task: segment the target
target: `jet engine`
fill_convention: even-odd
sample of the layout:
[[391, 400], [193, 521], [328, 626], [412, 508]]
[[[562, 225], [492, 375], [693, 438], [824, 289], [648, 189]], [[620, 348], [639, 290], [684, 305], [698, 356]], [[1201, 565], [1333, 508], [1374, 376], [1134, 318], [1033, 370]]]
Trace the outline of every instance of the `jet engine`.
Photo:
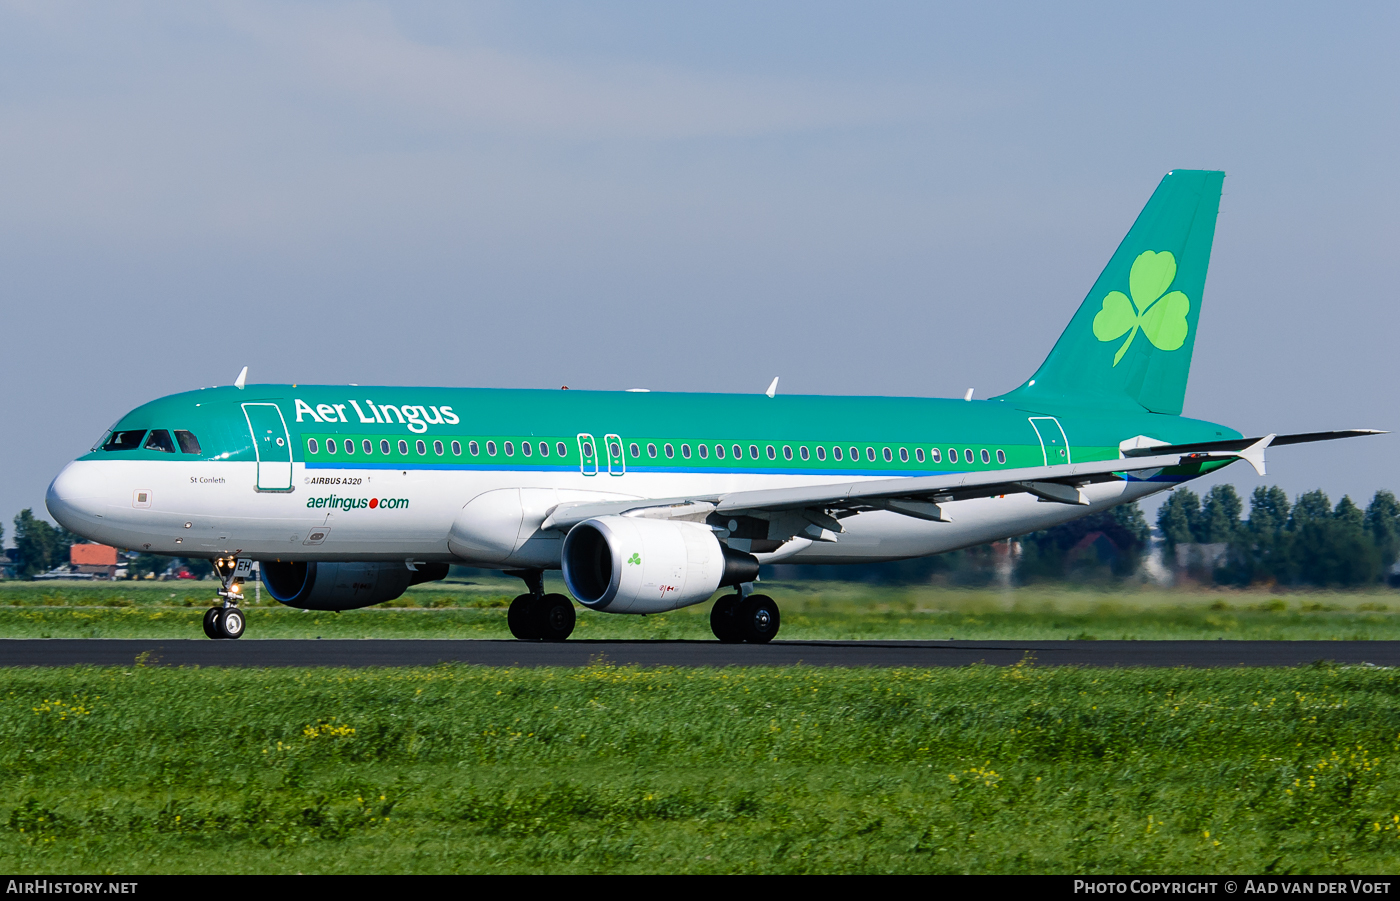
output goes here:
[[411, 585], [443, 579], [448, 573], [448, 563], [417, 564], [417, 571], [410, 571], [404, 563], [349, 562], [261, 562], [261, 579], [273, 598], [287, 606], [313, 610], [343, 610], [360, 608], [399, 598]]
[[563, 576], [570, 591], [584, 606], [607, 612], [640, 614], [667, 611], [703, 602], [722, 586], [736, 585], [756, 578], [760, 565], [755, 557], [721, 545], [710, 528], [700, 523], [610, 515], [587, 520], [573, 527], [566, 536], [562, 551]]

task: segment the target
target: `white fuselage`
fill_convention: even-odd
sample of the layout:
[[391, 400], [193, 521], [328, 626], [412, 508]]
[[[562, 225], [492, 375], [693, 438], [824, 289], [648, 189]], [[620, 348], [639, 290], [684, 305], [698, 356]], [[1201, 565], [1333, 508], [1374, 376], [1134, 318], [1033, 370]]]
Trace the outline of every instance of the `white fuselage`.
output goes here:
[[[553, 505], [570, 501], [692, 496], [744, 490], [852, 481], [849, 477], [727, 473], [629, 473], [619, 476], [556, 472], [307, 468], [296, 462], [291, 492], [258, 491], [256, 462], [88, 460], [70, 462], [49, 487], [48, 508], [59, 522], [81, 536], [110, 545], [164, 555], [202, 557], [236, 555], [268, 560], [382, 561], [446, 561], [491, 568], [559, 568], [563, 533], [538, 530]], [[1040, 501], [1027, 493], [947, 503], [948, 522], [933, 522], [884, 511], [862, 513], [842, 520], [845, 530], [833, 543], [795, 539], [776, 554], [759, 554], [763, 562], [852, 563], [926, 556], [1036, 531], [1171, 487], [1159, 481], [1112, 481], [1084, 487], [1090, 507]]]

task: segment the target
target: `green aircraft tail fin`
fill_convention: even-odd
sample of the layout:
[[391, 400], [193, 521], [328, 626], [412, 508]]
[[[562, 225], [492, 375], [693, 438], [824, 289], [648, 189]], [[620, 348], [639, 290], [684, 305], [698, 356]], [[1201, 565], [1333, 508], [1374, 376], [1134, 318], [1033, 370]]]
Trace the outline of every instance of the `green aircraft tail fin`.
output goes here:
[[1164, 177], [1051, 352], [1031, 379], [999, 399], [1037, 405], [1062, 403], [1144, 409], [1158, 413], [1181, 414], [1224, 176], [1220, 171], [1174, 170]]

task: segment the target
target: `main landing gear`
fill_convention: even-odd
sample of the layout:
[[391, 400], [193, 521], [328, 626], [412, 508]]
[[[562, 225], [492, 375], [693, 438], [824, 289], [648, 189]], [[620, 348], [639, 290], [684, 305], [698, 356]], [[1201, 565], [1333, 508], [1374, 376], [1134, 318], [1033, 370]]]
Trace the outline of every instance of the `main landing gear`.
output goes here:
[[711, 627], [717, 638], [724, 643], [746, 643], [763, 644], [772, 640], [780, 628], [780, 614], [776, 602], [770, 597], [758, 594], [744, 595], [737, 593], [721, 597], [715, 603], [711, 612]]
[[237, 575], [237, 560], [233, 558], [219, 558], [214, 563], [215, 572], [220, 578], [223, 586], [218, 592], [221, 602], [207, 610], [203, 618], [203, 630], [209, 639], [236, 639], [241, 637], [246, 627], [245, 616], [237, 605], [242, 599], [242, 577]]
[[514, 599], [508, 610], [508, 624], [513, 637], [523, 640], [564, 641], [568, 638], [575, 626], [576, 616], [573, 605], [569, 598], [560, 594], [545, 594], [543, 587], [543, 572], [538, 570], [508, 572], [524, 580], [529, 592]]

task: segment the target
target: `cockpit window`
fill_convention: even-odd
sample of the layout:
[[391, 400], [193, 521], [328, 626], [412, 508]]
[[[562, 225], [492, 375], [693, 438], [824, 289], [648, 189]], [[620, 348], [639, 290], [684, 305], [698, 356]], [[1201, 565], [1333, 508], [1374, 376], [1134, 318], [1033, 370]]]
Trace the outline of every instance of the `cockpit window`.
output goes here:
[[152, 430], [144, 446], [144, 449], [169, 453], [175, 453], [175, 447], [169, 431], [162, 429]]
[[201, 448], [198, 439], [192, 432], [185, 430], [175, 430], [174, 434], [182, 453], [187, 454], [193, 454], [197, 455], [201, 453]]
[[146, 433], [145, 430], [114, 431], [103, 447], [103, 451], [122, 451], [140, 449], [142, 440]]

